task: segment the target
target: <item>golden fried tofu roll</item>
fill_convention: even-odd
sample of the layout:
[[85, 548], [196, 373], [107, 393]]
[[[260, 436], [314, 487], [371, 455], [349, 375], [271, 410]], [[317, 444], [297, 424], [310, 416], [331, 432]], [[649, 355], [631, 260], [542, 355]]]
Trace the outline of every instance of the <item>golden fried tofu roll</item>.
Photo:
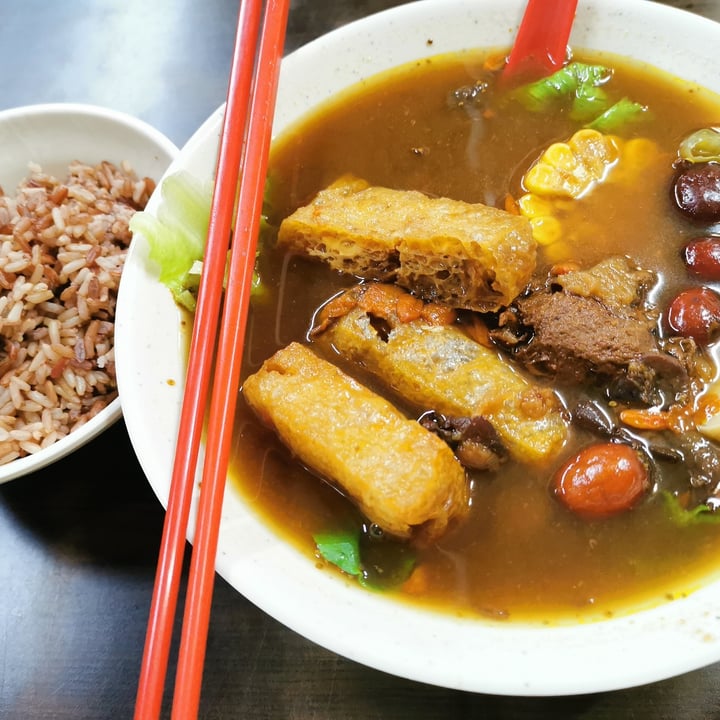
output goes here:
[[[327, 354], [335, 353], [361, 366], [408, 403], [420, 410], [432, 410], [452, 416], [482, 416], [489, 420], [511, 455], [520, 461], [535, 462], [550, 458], [562, 447], [567, 435], [567, 426], [559, 399], [551, 389], [535, 384], [514, 370], [498, 352], [473, 340], [455, 324], [435, 324], [422, 317], [404, 322], [399, 320], [390, 303], [368, 302], [354, 288], [332, 302], [340, 310], [320, 316], [321, 325], [312, 335]], [[383, 285], [368, 284], [366, 292], [374, 296]], [[382, 324], [375, 322], [381, 314]]]
[[321, 259], [337, 270], [369, 279], [394, 281], [428, 300], [438, 300], [457, 308], [491, 310], [510, 303], [528, 283], [536, 265], [536, 246], [530, 222], [524, 217], [481, 204], [472, 204], [445, 198], [432, 198], [416, 191], [403, 191], [374, 186], [351, 176], [346, 176], [320, 192], [309, 205], [300, 208], [281, 223], [278, 244], [292, 251]]
[[249, 405], [264, 423], [275, 430], [282, 442], [304, 463], [326, 479], [340, 487], [357, 503], [368, 519], [395, 536], [407, 537], [421, 529], [423, 537], [436, 537], [442, 534], [451, 518], [463, 514], [468, 506], [468, 488], [463, 468], [443, 441], [418, 423], [405, 417], [389, 402], [360, 384], [301, 344], [293, 343], [268, 359], [259, 370], [243, 382], [243, 393]]

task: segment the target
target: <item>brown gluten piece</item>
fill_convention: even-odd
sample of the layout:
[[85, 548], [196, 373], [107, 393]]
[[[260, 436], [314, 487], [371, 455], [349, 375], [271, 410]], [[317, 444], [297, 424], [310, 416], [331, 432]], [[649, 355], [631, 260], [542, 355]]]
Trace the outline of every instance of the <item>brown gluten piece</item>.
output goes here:
[[394, 406], [300, 344], [292, 343], [269, 358], [257, 372], [244, 381], [243, 393], [249, 405], [264, 423], [275, 430], [281, 440], [301, 461], [351, 496], [370, 520], [394, 535], [406, 538], [421, 526], [424, 537], [438, 537], [445, 529], [451, 517], [464, 513], [467, 508], [468, 490], [463, 468], [445, 443], [417, 422], [406, 418]]
[[513, 359], [533, 372], [559, 382], [602, 387], [611, 399], [638, 402], [648, 405], [662, 404], [667, 397], [679, 401], [691, 391], [691, 380], [699, 355], [693, 340], [683, 339], [682, 343], [656, 338], [657, 310], [646, 301], [647, 293], [658, 281], [653, 273], [637, 267], [626, 257], [617, 256], [606, 259], [590, 268], [550, 277], [545, 285], [515, 301], [509, 311], [502, 314], [500, 328], [492, 333], [512, 352]]
[[337, 270], [367, 279], [394, 281], [427, 300], [440, 301], [457, 308], [491, 310], [510, 303], [528, 283], [536, 265], [536, 246], [529, 221], [524, 217], [478, 203], [473, 204], [446, 198], [432, 198], [416, 191], [404, 191], [372, 186], [360, 179], [346, 175], [318, 194], [309, 205], [300, 208], [281, 223], [278, 239], [280, 245], [294, 252], [321, 259]]

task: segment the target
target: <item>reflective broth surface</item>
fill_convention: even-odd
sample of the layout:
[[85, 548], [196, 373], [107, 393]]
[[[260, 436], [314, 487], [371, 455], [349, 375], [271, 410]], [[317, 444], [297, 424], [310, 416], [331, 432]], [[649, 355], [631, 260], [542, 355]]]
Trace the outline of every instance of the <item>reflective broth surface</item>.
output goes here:
[[[397, 597], [461, 614], [545, 622], [606, 617], [690, 592], [720, 565], [720, 524], [681, 526], [670, 521], [667, 506], [656, 492], [628, 513], [589, 522], [561, 507], [548, 488], [552, 473], [581, 446], [598, 438], [573, 427], [567, 446], [546, 466], [536, 467], [509, 461], [496, 472], [471, 472], [472, 502], [470, 514], [430, 547], [413, 548], [417, 566], [408, 580], [392, 591]], [[517, 199], [523, 173], [551, 142], [567, 140], [579, 126], [562, 113], [531, 114], [513, 103], [457, 107], [453, 91], [473, 85], [482, 75], [486, 55], [478, 52], [426, 60], [364, 82], [284, 134], [275, 144], [271, 158], [269, 194], [270, 220], [275, 225], [339, 176], [350, 172], [374, 184], [502, 207], [508, 194]], [[653, 139], [663, 154], [630, 188], [607, 182], [582, 199], [569, 231], [573, 258], [586, 267], [608, 256], [629, 254], [639, 266], [656, 272], [662, 282], [652, 300], [660, 306], [680, 288], [690, 284], [679, 250], [698, 230], [672, 206], [670, 191], [678, 143], [691, 131], [720, 121], [720, 101], [703, 90], [611, 57], [576, 53], [578, 58], [614, 68], [613, 91], [649, 106], [653, 119], [627, 133]], [[361, 517], [343, 495], [299, 466], [269, 431], [262, 427], [241, 400], [239, 405], [233, 465], [235, 487], [280, 534], [313, 557], [315, 532], [361, 524]], [[252, 306], [244, 374], [253, 373], [268, 356], [295, 339], [305, 343], [317, 309], [338, 291], [355, 283], [312, 261], [280, 254], [266, 237], [258, 267], [265, 291]], [[568, 408], [580, 397], [593, 397], [598, 391], [557, 388]], [[683, 470], [665, 462], [662, 466], [663, 482], [672, 489]], [[540, 250], [537, 273], [544, 275], [553, 261]], [[372, 380], [357, 373], [360, 380], [379, 390]]]

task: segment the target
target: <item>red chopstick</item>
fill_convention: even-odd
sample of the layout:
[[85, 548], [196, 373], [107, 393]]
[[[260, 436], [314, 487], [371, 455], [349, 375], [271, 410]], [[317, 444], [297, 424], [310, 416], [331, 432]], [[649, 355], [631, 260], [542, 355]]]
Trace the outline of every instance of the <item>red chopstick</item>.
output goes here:
[[[136, 700], [134, 720], [154, 720], [160, 716], [190, 510], [211, 373], [226, 263], [239, 180], [242, 176], [219, 353], [210, 412], [210, 423], [186, 611], [182, 636], [173, 707], [173, 718], [193, 718], [197, 715], [209, 617], [221, 506], [228, 464], [229, 440], [239, 382], [239, 369], [247, 312], [271, 132], [273, 111], [290, 0], [269, 0], [266, 8], [259, 52], [257, 46], [263, 0], [241, 0], [225, 111], [222, 126], [206, 249], [194, 323], [170, 490]], [[232, 345], [228, 346], [227, 334], [233, 335]]]
[[532, 80], [548, 75], [561, 68], [567, 57], [568, 42], [574, 19], [578, 0], [528, 0], [526, 8], [512, 48], [502, 74], [503, 82], [512, 79]]

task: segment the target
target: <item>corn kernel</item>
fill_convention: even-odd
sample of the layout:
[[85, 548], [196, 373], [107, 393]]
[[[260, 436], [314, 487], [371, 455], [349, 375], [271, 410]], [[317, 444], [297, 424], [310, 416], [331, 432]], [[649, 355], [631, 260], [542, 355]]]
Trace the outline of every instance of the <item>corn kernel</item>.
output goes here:
[[626, 141], [622, 148], [621, 160], [617, 168], [613, 173], [612, 180], [619, 182], [636, 182], [650, 166], [661, 157], [661, 151], [654, 141], [643, 138], [636, 138]]
[[543, 254], [546, 261], [552, 264], [561, 263], [573, 258], [573, 252], [570, 244], [562, 240], [543, 247]]
[[561, 238], [562, 232], [560, 221], [551, 215], [531, 219], [531, 223], [533, 236], [537, 243], [542, 246], [546, 246], [556, 242]]
[[575, 133], [569, 142], [570, 147], [572, 148], [578, 159], [593, 177], [594, 181], [601, 180], [608, 171], [617, 161], [620, 155], [620, 145], [618, 140], [611, 136], [607, 136], [595, 130], [589, 129], [584, 129]]
[[577, 168], [578, 160], [574, 152], [569, 143], [554, 143], [547, 148], [542, 157], [542, 163], [549, 165], [561, 171], [572, 172]]
[[518, 203], [521, 214], [528, 218], [540, 217], [548, 215], [552, 215], [555, 211], [555, 204], [549, 200], [538, 195], [527, 193], [519, 198]]

